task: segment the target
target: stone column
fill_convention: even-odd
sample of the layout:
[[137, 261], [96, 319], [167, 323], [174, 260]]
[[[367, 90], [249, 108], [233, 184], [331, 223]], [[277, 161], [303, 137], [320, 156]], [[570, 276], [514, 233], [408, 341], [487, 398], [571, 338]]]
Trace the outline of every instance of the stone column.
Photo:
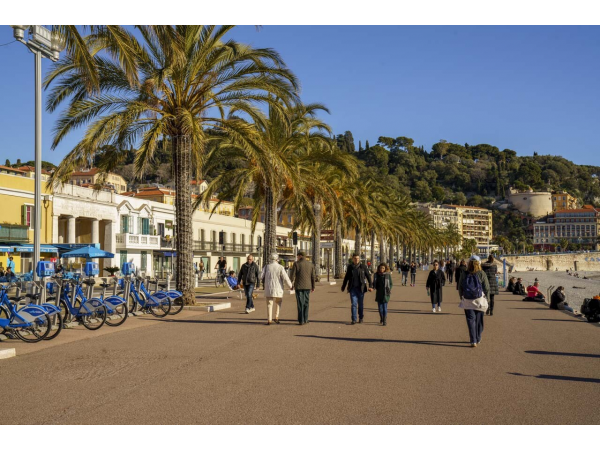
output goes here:
[[57, 215], [53, 215], [52, 218], [52, 242], [50, 243], [59, 243], [59, 216]]
[[91, 231], [91, 242], [94, 244], [99, 243], [99, 220], [97, 219], [91, 219], [91, 226], [92, 224]]
[[69, 216], [67, 220], [67, 243], [71, 244], [76, 243], [76, 218], [73, 216]]
[[109, 264], [112, 266], [118, 265], [119, 259], [116, 250], [116, 222], [111, 221], [107, 221], [105, 227], [105, 240], [103, 250], [115, 254], [115, 257], [111, 260], [107, 260], [106, 265], [108, 268]]

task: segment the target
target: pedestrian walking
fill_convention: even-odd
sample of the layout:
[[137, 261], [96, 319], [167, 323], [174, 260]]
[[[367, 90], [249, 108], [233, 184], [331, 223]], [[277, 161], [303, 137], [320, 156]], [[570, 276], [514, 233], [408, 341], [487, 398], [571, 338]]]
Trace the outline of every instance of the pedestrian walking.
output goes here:
[[449, 262], [447, 274], [449, 283], [453, 283], [454, 276], [456, 268], [456, 264], [454, 260], [450, 260]]
[[489, 306], [485, 313], [488, 315], [493, 315], [494, 305], [494, 298], [499, 292], [498, 284], [496, 276], [497, 274], [497, 267], [494, 263], [494, 257], [490, 254], [486, 262], [487, 263], [482, 264], [482, 269], [487, 276], [490, 287], [488, 301]]
[[[279, 256], [276, 252], [269, 256], [269, 263], [264, 266], [261, 275], [261, 279], [265, 293], [267, 305], [267, 316], [268, 320], [267, 325], [273, 323], [280, 324], [279, 317], [285, 286], [290, 290], [292, 287], [292, 283], [286, 272], [286, 270], [282, 265], [278, 263]], [[273, 318], [273, 306], [274, 302], [276, 307], [274, 321]]]
[[474, 254], [470, 259], [466, 270], [461, 273], [461, 277], [459, 281], [459, 295], [461, 299], [460, 307], [464, 309], [469, 332], [471, 347], [475, 347], [481, 343], [482, 334], [484, 327], [484, 313], [487, 308], [487, 300], [490, 288], [488, 278], [481, 268], [480, 258]]
[[400, 267], [401, 272], [402, 276], [401, 281], [402, 286], [406, 286], [408, 277], [408, 274], [410, 270], [410, 266], [406, 260], [404, 259], [401, 264]]
[[456, 266], [455, 273], [456, 289], [459, 290], [459, 283], [462, 272], [467, 270], [467, 266], [465, 261], [463, 260], [462, 259], [457, 267]]
[[343, 293], [347, 286], [350, 295], [351, 303], [351, 324], [363, 323], [364, 315], [364, 293], [368, 291], [371, 292], [373, 287], [370, 270], [365, 265], [360, 262], [360, 256], [357, 254], [353, 254], [352, 263], [348, 265], [341, 290]]
[[431, 300], [432, 306], [432, 312], [435, 313], [436, 311], [436, 304], [437, 306], [437, 312], [441, 312], [442, 294], [442, 289], [445, 284], [445, 276], [444, 272], [440, 269], [440, 265], [436, 259], [433, 263], [433, 268], [430, 272], [426, 284], [427, 293]]
[[410, 266], [410, 273], [411, 281], [410, 286], [413, 287], [416, 285], [416, 280], [417, 266], [415, 262], [413, 261]]
[[377, 271], [374, 275], [373, 280], [373, 287], [376, 291], [375, 299], [378, 305], [380, 317], [380, 325], [387, 326], [387, 307], [390, 299], [392, 286], [393, 288], [391, 273], [388, 269], [385, 264], [380, 264]]
[[203, 261], [200, 261], [200, 262], [198, 265], [199, 279], [202, 281], [205, 270], [205, 266]]
[[253, 300], [254, 290], [259, 288], [260, 284], [260, 272], [257, 264], [254, 262], [253, 255], [247, 255], [247, 262], [243, 264], [238, 275], [238, 280], [240, 289], [243, 286], [246, 299], [246, 313], [248, 314], [255, 311]]
[[314, 266], [311, 262], [306, 260], [304, 252], [298, 252], [297, 257], [297, 262], [294, 264], [291, 275], [291, 281], [294, 287], [297, 302], [298, 312], [298, 319], [299, 325], [304, 325], [309, 323], [308, 317], [309, 311], [310, 292], [314, 292], [315, 286], [316, 274]]

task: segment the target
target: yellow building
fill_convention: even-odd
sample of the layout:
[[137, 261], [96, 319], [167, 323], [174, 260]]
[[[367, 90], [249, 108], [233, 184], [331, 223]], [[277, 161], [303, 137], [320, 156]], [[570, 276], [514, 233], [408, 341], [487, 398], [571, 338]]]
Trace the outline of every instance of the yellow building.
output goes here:
[[[102, 175], [98, 168], [91, 168], [85, 170], [73, 172], [70, 178], [70, 184], [87, 187], [95, 185], [99, 183]], [[107, 173], [105, 180], [104, 185], [114, 189], [116, 193], [124, 193], [127, 189], [127, 184], [125, 180], [122, 176], [112, 173]]]
[[[8, 255], [13, 256], [16, 272], [27, 272], [33, 269], [33, 257], [32, 253], [34, 212], [34, 179], [26, 172], [14, 169], [7, 170], [0, 165], [0, 203], [2, 207], [0, 217], [0, 265], [6, 269]], [[52, 222], [53, 206], [50, 193], [42, 182], [42, 202], [41, 209], [42, 215], [40, 239], [42, 245], [52, 243]], [[46, 258], [56, 257], [55, 253], [45, 253], [43, 246], [41, 256]]]
[[552, 207], [554, 212], [562, 210], [573, 209], [577, 209], [578, 205], [577, 199], [564, 191], [556, 191], [552, 193]]

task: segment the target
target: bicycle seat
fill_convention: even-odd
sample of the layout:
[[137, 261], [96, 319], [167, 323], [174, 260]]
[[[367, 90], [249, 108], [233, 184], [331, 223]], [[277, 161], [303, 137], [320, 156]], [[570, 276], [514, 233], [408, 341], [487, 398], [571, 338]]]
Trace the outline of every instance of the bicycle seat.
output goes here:
[[36, 300], [40, 298], [40, 294], [39, 293], [37, 294], [27, 294], [24, 296], [30, 299]]
[[20, 295], [22, 296], [15, 297], [11, 297], [10, 300], [17, 302], [22, 300], [27, 297], [24, 295]]
[[99, 286], [103, 288], [109, 288], [110, 286], [110, 284], [105, 283], [101, 283]]
[[83, 280], [82, 283], [88, 285], [92, 285], [92, 286], [96, 284], [96, 281], [93, 279], [85, 279], [87, 280]]
[[167, 284], [165, 283], [159, 283], [158, 286], [162, 288], [166, 288], [165, 289], [167, 288]]

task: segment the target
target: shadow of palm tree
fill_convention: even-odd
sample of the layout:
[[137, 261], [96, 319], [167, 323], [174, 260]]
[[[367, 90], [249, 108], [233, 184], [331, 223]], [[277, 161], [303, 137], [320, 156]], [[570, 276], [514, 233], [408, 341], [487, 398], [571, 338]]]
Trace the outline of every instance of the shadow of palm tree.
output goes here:
[[[380, 339], [370, 338], [361, 338], [339, 337], [326, 336], [308, 335], [297, 335], [297, 337], [312, 338], [319, 339], [344, 341], [353, 342], [380, 343], [392, 343], [407, 344], [426, 345], [450, 347], [470, 348], [470, 344], [462, 342], [446, 341], [435, 341], [403, 340]], [[464, 345], [454, 345], [462, 343]]]
[[559, 380], [566, 381], [573, 381], [595, 383], [600, 383], [600, 379], [596, 378], [574, 377], [569, 376], [553, 375], [544, 374], [536, 375], [528, 375], [520, 373], [508, 372], [508, 374], [518, 376], [527, 377], [531, 377], [541, 379]]
[[561, 356], [587, 357], [588, 358], [600, 358], [600, 354], [589, 354], [581, 353], [559, 352], [541, 351], [535, 350], [529, 350], [524, 353], [540, 355]]

